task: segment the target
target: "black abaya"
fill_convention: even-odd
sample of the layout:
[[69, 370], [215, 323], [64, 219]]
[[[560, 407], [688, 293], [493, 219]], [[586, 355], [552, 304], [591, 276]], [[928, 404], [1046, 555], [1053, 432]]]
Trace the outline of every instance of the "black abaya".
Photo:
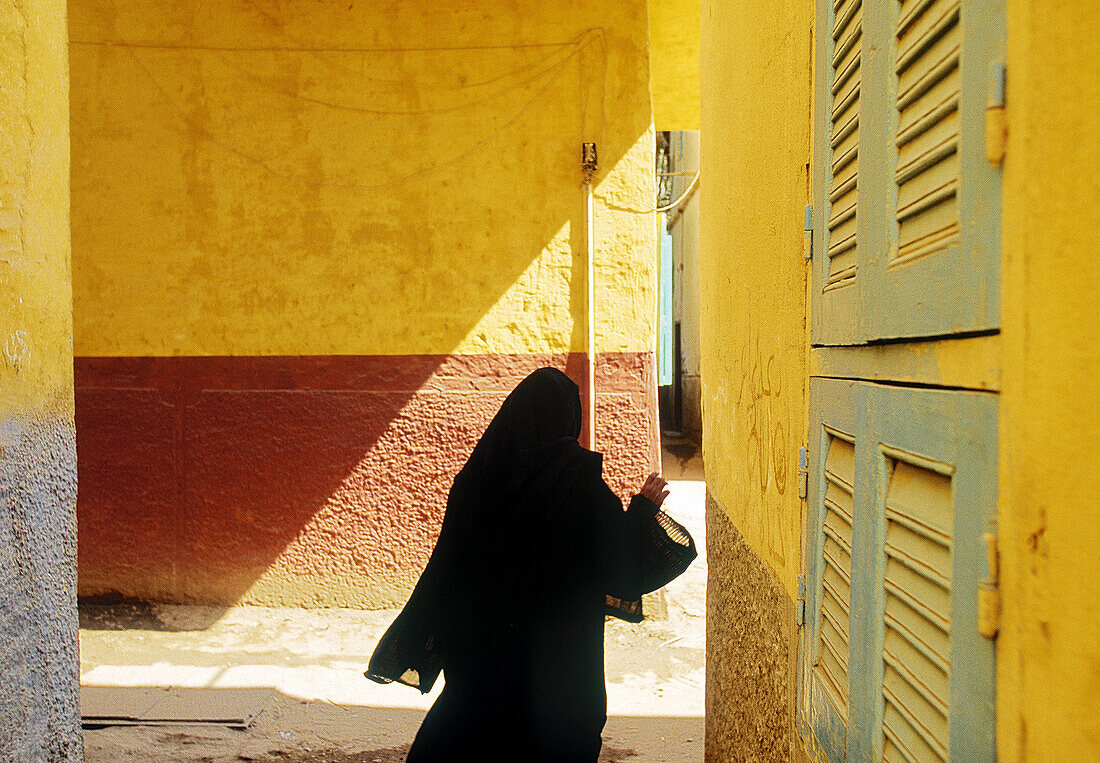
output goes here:
[[601, 746], [600, 733], [607, 717], [603, 666], [603, 626], [605, 613], [636, 621], [641, 619], [640, 597], [680, 574], [697, 555], [691, 536], [647, 499], [636, 495], [626, 512], [602, 478], [602, 455], [583, 449], [576, 441], [580, 428], [579, 389], [562, 372], [547, 368], [532, 373], [508, 397], [452, 486], [442, 530], [431, 559], [405, 608], [380, 641], [366, 675], [379, 682], [399, 681], [428, 692], [442, 669], [447, 684], [423, 722], [407, 762], [461, 760], [596, 761]]

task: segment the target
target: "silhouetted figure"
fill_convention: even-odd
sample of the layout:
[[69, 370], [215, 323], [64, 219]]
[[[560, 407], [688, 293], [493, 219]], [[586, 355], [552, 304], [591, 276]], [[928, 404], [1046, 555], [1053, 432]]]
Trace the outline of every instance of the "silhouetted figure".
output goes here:
[[405, 608], [380, 640], [365, 675], [379, 682], [399, 681], [428, 693], [441, 670], [445, 672], [445, 687], [425, 718], [407, 759], [409, 763], [458, 760], [597, 761], [606, 714], [603, 629], [605, 613], [636, 623], [642, 619], [641, 595], [662, 586], [684, 571], [697, 554], [689, 533], [658, 509], [667, 494], [664, 480], [653, 473], [627, 511], [602, 479], [602, 455], [582, 448], [576, 440], [582, 427], [579, 388], [558, 369], [541, 368], [522, 381], [505, 400], [453, 484], [437, 545]]

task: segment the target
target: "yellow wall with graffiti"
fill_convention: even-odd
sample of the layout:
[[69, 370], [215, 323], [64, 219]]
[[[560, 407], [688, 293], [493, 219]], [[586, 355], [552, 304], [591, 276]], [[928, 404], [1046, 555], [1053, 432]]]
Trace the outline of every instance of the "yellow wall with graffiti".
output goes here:
[[590, 0], [574, 4], [485, 2], [259, 6], [244, 2], [192, 3], [137, 0], [74, 0], [69, 9], [72, 94], [73, 233], [76, 355], [88, 356], [521, 353], [585, 350], [585, 204], [579, 164], [581, 141], [596, 141], [602, 166], [595, 204], [597, 344], [603, 352], [651, 350], [654, 340], [653, 152], [645, 2]]
[[55, 34], [64, 28], [64, 6], [44, 1], [25, 11], [32, 13], [31, 19], [9, 4], [0, 11], [5, 33], [0, 50], [0, 68], [5, 86], [0, 87], [0, 344], [0, 417], [31, 415], [44, 412], [53, 417], [72, 418], [71, 292], [69, 242], [67, 69], [63, 46], [59, 49]]
[[[1003, 615], [997, 646], [997, 744], [1001, 760], [1083, 760], [1100, 747], [1100, 617], [1093, 601], [1100, 584], [1100, 528], [1091, 484], [1097, 471], [1088, 446], [1100, 440], [1100, 406], [1093, 390], [1100, 365], [1100, 330], [1094, 317], [1100, 282], [1091, 264], [1100, 252], [1095, 236], [1100, 227], [1100, 147], [1096, 127], [1100, 102], [1100, 17], [1091, 5], [1040, 0], [1007, 1], [1007, 152], [1003, 170], [1002, 315], [1000, 336], [928, 343], [916, 352], [932, 355], [940, 383], [1000, 391], [998, 507]], [[807, 357], [805, 272], [800, 258], [802, 206], [809, 201], [807, 177], [812, 110], [809, 50], [814, 8], [809, 3], [785, 3], [774, 9], [704, 2], [702, 43], [704, 436], [709, 491], [751, 548], [794, 598], [800, 551], [801, 509], [794, 486], [794, 458], [806, 421], [804, 392], [808, 373], [829, 374], [822, 357]], [[877, 361], [877, 349], [867, 352], [866, 378], [905, 378]], [[708, 723], [719, 726], [736, 711], [719, 704]], [[720, 581], [725, 560], [710, 558], [712, 572]], [[758, 50], [775, 51], [761, 62]]]
[[998, 645], [998, 743], [1001, 760], [1084, 760], [1100, 750], [1100, 611], [1096, 606], [1096, 591], [1100, 589], [1100, 525], [1094, 486], [1097, 470], [1091, 447], [1100, 440], [1100, 405], [1096, 397], [1096, 378], [1100, 368], [1100, 327], [1095, 319], [1100, 280], [1093, 264], [1100, 253], [1096, 232], [1100, 227], [1100, 137], [1096, 128], [1100, 106], [1100, 16], [1092, 3], [1063, 3], [1050, 0], [1008, 0], [1008, 150], [1004, 167], [1003, 236], [1003, 380], [1000, 423], [1000, 525], [1004, 614]]
[[[704, 447], [709, 491], [759, 556], [766, 561], [794, 599], [800, 563], [800, 501], [796, 485], [798, 448], [806, 428], [807, 338], [805, 321], [807, 264], [803, 258], [802, 212], [809, 199], [810, 86], [812, 6], [803, 2], [759, 3], [747, 8], [716, 2], [704, 4], [705, 33], [702, 44], [701, 254], [701, 316]], [[762, 62], [758, 52], [765, 48], [773, 52]]]

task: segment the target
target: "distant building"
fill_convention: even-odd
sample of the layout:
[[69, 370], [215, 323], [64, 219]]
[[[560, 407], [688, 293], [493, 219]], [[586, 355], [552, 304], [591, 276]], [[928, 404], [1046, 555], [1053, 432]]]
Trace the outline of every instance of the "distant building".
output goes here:
[[659, 181], [663, 176], [665, 196], [659, 198], [661, 213], [658, 219], [662, 245], [662, 266], [660, 282], [658, 335], [659, 401], [663, 431], [669, 436], [684, 438], [683, 446], [698, 446], [702, 435], [700, 385], [700, 359], [699, 180], [700, 134], [696, 129], [658, 133], [658, 158], [667, 157], [664, 172], [657, 173]]
[[70, 11], [74, 345], [79, 472], [80, 594], [183, 602], [370, 607], [403, 602], [435, 541], [451, 481], [506, 392], [539, 365], [558, 365], [587, 388], [587, 207], [581, 169], [581, 143], [596, 143], [599, 166], [592, 206], [597, 440], [609, 479], [623, 495], [658, 462], [653, 367], [656, 273], [653, 215], [653, 136], [645, 3], [401, 4], [318, 5], [261, 12], [247, 3], [218, 2], [195, 13], [178, 4], [111, 9], [77, 0]]

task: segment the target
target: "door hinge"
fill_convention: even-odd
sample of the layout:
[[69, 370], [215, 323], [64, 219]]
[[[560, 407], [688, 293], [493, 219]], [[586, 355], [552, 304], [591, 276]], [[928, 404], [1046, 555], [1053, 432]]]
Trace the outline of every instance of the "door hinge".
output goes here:
[[985, 124], [985, 154], [988, 162], [995, 167], [1000, 167], [1004, 160], [1007, 148], [1007, 121], [1005, 112], [1006, 98], [1006, 68], [1003, 62], [995, 61], [990, 66]]
[[999, 585], [999, 552], [997, 536], [993, 533], [984, 533], [982, 537], [985, 560], [985, 573], [978, 587], [978, 630], [981, 635], [991, 639], [997, 636], [1000, 628], [1001, 610], [1001, 595]]
[[807, 446], [801, 446], [799, 452], [798, 487], [798, 492], [799, 498], [805, 500], [808, 494], [808, 450]]
[[813, 209], [812, 205], [806, 205], [804, 212], [804, 259], [811, 260], [813, 256]]
[[802, 628], [804, 624], [806, 599], [806, 587], [804, 574], [798, 574], [798, 599], [796, 609], [796, 620], [798, 628]]

